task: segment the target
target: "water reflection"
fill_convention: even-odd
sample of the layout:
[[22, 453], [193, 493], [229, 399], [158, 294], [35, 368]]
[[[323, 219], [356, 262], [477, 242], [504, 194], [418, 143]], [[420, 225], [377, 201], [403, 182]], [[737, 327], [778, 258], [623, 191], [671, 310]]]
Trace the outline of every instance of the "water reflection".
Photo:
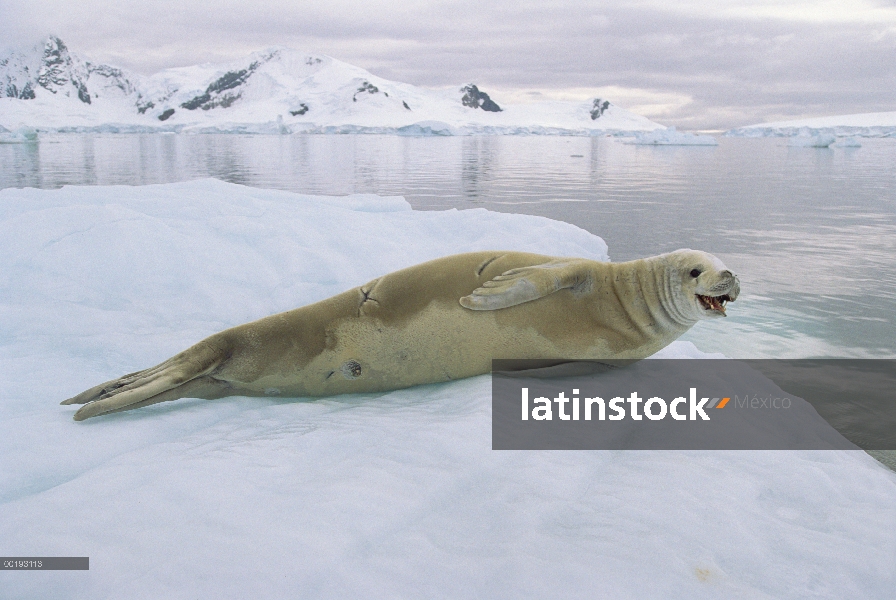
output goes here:
[[490, 136], [486, 137], [474, 136], [461, 139], [462, 150], [461, 155], [461, 183], [462, 193], [465, 198], [475, 201], [489, 194], [489, 187], [496, 161], [497, 148], [500, 138]]
[[737, 356], [896, 356], [896, 325], [892, 316], [896, 287], [896, 148], [894, 140], [865, 140], [859, 150], [788, 148], [784, 139], [723, 140], [716, 148], [636, 147], [605, 138], [526, 137], [272, 136], [234, 135], [65, 135], [30, 144], [0, 144], [0, 187], [59, 187], [63, 185], [149, 184], [213, 177], [239, 184], [317, 194], [373, 193], [405, 196], [415, 208], [434, 210], [480, 206], [499, 211], [533, 214], [566, 221], [604, 237], [614, 260], [626, 260], [689, 246], [713, 252], [740, 274], [745, 293], [732, 308], [730, 318], [696, 327], [687, 336], [702, 348]]

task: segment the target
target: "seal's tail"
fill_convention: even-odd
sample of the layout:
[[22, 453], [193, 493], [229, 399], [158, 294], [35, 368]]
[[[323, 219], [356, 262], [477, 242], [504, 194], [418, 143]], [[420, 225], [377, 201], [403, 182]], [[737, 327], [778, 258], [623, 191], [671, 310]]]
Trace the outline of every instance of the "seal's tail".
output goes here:
[[92, 388], [62, 402], [61, 405], [84, 404], [74, 415], [74, 420], [79, 421], [102, 414], [127, 410], [188, 396], [209, 399], [222, 397], [227, 384], [208, 376], [227, 358], [224, 352], [203, 341], [154, 367], [127, 375]]

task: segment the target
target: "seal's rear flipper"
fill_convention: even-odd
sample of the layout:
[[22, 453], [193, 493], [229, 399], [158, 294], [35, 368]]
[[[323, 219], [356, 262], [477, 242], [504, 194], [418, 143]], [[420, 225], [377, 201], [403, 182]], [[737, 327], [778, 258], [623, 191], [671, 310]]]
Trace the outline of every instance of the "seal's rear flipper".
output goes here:
[[204, 377], [216, 369], [225, 359], [225, 353], [203, 341], [156, 366], [146, 370], [130, 374], [97, 386], [62, 402], [61, 404], [86, 404], [74, 414], [74, 420], [79, 421], [102, 414], [142, 406], [145, 401], [161, 396], [156, 402], [176, 399], [188, 395], [191, 388], [198, 392], [202, 386], [188, 385], [198, 378], [211, 379]]
[[[131, 373], [114, 380], [111, 380], [87, 390], [75, 396], [60, 402], [60, 405], [83, 404], [90, 402], [97, 399], [104, 394], [117, 388], [129, 383], [145, 372], [140, 370], [139, 372]], [[157, 369], [166, 363], [163, 363], [152, 369]]]
[[195, 398], [205, 400], [215, 400], [233, 394], [232, 386], [226, 382], [205, 376], [190, 381], [178, 387], [156, 395], [142, 401], [119, 408], [108, 411], [102, 414], [108, 414], [141, 408], [163, 402], [177, 400], [183, 398]]

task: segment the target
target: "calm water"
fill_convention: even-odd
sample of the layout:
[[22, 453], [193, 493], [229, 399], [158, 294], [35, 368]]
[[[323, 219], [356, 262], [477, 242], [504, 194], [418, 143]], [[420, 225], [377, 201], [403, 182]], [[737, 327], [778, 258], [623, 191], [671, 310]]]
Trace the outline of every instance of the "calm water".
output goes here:
[[387, 136], [65, 135], [30, 144], [0, 145], [0, 187], [56, 188], [65, 185], [151, 184], [210, 177], [252, 186], [333, 195], [361, 192], [403, 196], [417, 209], [485, 207], [492, 210], [540, 215], [573, 223], [606, 239], [612, 260], [626, 260], [684, 247], [703, 249], [719, 255], [741, 278], [743, 295], [731, 308], [729, 319], [699, 324], [686, 336], [702, 349], [739, 357], [896, 357], [896, 140], [865, 140], [859, 149], [788, 148], [784, 139], [721, 139], [719, 147], [635, 147], [608, 138], [489, 137], [419, 138]]

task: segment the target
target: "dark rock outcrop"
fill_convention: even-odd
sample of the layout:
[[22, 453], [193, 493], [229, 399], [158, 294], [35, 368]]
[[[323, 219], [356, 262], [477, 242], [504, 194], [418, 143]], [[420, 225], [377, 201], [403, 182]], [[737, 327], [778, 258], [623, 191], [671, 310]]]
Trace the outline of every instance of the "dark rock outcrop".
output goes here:
[[35, 99], [35, 94], [30, 81], [28, 82], [20, 90], [16, 84], [11, 82], [7, 82], [4, 96], [0, 96], [1, 97], [7, 97], [21, 99]]
[[110, 85], [118, 88], [126, 95], [133, 93], [135, 91], [134, 86], [122, 70], [118, 68], [107, 65], [94, 65], [88, 62], [87, 67], [91, 76], [95, 74], [106, 78]]
[[596, 120], [609, 108], [610, 104], [608, 101], [597, 98], [593, 100], [593, 104], [590, 113], [592, 120]]
[[490, 112], [501, 112], [502, 110], [497, 103], [490, 99], [489, 95], [480, 91], [476, 85], [472, 84], [468, 84], [461, 89], [464, 95], [461, 100], [463, 105], [472, 108], [480, 108], [485, 111]]
[[367, 81], [364, 81], [358, 88], [353, 96], [353, 102], [357, 102], [358, 94], [367, 93], [371, 94], [375, 94], [379, 92], [378, 88]]
[[77, 86], [78, 82], [71, 79], [72, 61], [66, 46], [59, 37], [51, 36], [46, 42], [37, 79], [37, 84], [55, 94], [62, 87], [71, 81]]
[[240, 92], [233, 93], [228, 91], [236, 88], [245, 83], [259, 65], [259, 62], [253, 62], [248, 68], [237, 71], [229, 71], [214, 81], [206, 88], [205, 92], [181, 104], [181, 107], [191, 111], [197, 109], [208, 110], [218, 107], [227, 108], [242, 96]]
[[76, 85], [78, 93], [78, 98], [83, 102], [89, 104], [91, 103], [91, 98], [86, 86], [83, 82], [79, 81]]

